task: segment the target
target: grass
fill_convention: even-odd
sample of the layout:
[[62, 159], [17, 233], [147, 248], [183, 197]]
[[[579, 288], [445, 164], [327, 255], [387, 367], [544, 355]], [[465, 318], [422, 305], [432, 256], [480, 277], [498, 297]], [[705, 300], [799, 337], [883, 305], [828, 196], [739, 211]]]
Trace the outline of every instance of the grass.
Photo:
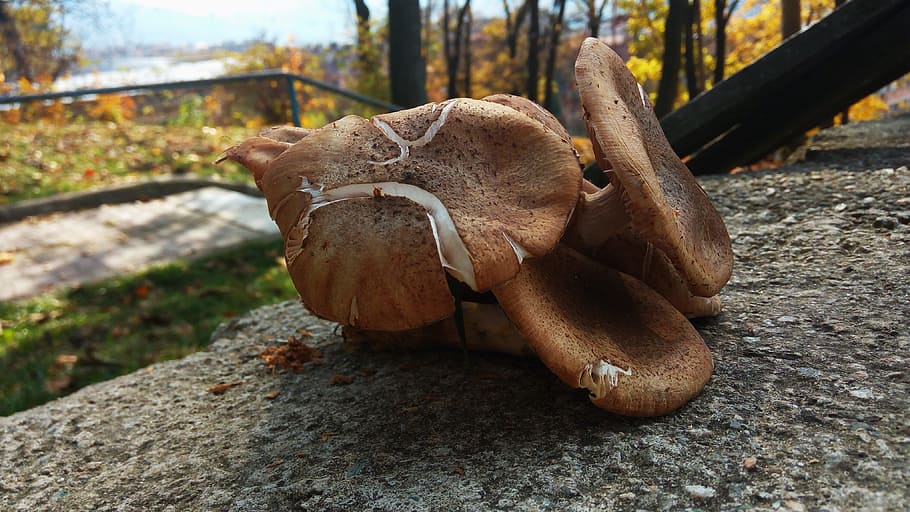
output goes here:
[[[15, 302], [0, 302], [0, 387], [0, 415], [8, 415], [74, 391], [89, 384], [118, 376], [166, 359], [178, 358], [205, 347], [214, 328], [221, 322], [258, 306], [298, 297], [283, 266], [281, 241], [246, 244], [196, 261], [172, 263], [135, 274]], [[252, 183], [247, 171], [231, 161], [215, 167], [212, 163], [225, 148], [255, 133], [255, 128], [208, 128], [87, 121], [67, 124], [41, 123], [0, 123], [0, 205], [57, 194], [168, 175], [192, 175]]]
[[112, 279], [19, 302], [0, 302], [0, 369], [0, 416], [40, 404], [90, 384], [127, 373], [165, 359], [177, 358], [205, 347], [214, 328], [221, 322], [255, 307], [297, 297], [283, 264], [280, 240], [253, 243], [191, 262], [179, 262], [154, 268], [137, 275]]
[[155, 176], [172, 175], [192, 175], [252, 183], [247, 172], [237, 164], [228, 161], [215, 167], [212, 163], [225, 148], [255, 134], [256, 130], [236, 127], [221, 128], [153, 125], [86, 121], [77, 123], [59, 124], [38, 122], [18, 124], [0, 122], [0, 205], [27, 199], [133, 181]]

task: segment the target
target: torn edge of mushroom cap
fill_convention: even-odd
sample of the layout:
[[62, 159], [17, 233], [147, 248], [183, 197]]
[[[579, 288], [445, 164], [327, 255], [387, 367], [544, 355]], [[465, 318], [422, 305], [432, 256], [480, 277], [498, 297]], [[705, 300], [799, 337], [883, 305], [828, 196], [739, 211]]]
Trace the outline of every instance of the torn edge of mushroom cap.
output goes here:
[[562, 245], [549, 255], [527, 262], [515, 279], [493, 290], [503, 309], [544, 363], [564, 382], [570, 386], [587, 389], [594, 404], [617, 414], [633, 416], [655, 416], [670, 413], [699, 394], [714, 370], [711, 354], [700, 335], [683, 315], [647, 285], [629, 276], [603, 266], [573, 250]]
[[218, 164], [226, 160], [232, 160], [242, 165], [251, 173], [258, 188], [262, 191], [262, 179], [272, 161], [287, 150], [292, 144], [266, 137], [256, 136], [247, 139], [241, 143], [230, 147], [223, 152], [214, 163]]
[[[440, 262], [443, 268], [460, 281], [477, 291], [476, 277], [470, 256], [445, 206], [436, 196], [418, 187], [404, 183], [388, 182], [353, 184], [327, 190], [312, 186], [304, 177], [299, 191], [309, 194], [311, 202], [298, 223], [301, 227], [301, 242], [306, 238], [311, 217], [314, 211], [322, 207], [344, 201], [357, 199], [391, 197], [405, 198], [423, 208], [429, 220], [432, 233], [435, 241]], [[520, 263], [525, 254], [508, 236], [504, 235], [511, 244]], [[288, 263], [294, 263], [292, 257]]]
[[732, 272], [732, 249], [729, 236], [722, 219], [699, 184], [671, 148], [645, 95], [619, 56], [598, 39], [588, 38], [583, 43], [575, 65], [576, 80], [584, 111], [586, 124], [598, 158], [607, 160], [612, 168], [611, 182], [619, 181], [622, 185], [624, 203], [629, 211], [631, 222], [639, 237], [661, 249], [671, 260], [686, 280], [691, 291], [697, 295], [707, 297], [715, 295], [728, 280]]

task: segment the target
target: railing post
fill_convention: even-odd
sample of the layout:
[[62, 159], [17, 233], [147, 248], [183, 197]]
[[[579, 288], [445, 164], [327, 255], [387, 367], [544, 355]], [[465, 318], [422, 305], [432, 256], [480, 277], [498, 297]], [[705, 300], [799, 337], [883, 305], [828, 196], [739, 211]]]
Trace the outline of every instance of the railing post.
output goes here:
[[286, 75], [287, 87], [292, 110], [292, 119], [294, 126], [301, 127], [300, 110], [298, 100], [295, 89], [295, 77], [291, 75]]

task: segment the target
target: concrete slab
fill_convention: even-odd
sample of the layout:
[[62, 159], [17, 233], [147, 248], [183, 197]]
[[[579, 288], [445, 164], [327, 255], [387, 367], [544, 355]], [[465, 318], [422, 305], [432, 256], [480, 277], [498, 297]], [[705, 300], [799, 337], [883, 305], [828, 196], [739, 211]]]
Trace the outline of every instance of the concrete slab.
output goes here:
[[277, 228], [269, 215], [265, 199], [229, 191], [216, 187], [208, 187], [167, 197], [166, 201], [177, 205], [181, 207], [216, 216], [255, 231], [259, 231], [266, 234], [277, 233]]

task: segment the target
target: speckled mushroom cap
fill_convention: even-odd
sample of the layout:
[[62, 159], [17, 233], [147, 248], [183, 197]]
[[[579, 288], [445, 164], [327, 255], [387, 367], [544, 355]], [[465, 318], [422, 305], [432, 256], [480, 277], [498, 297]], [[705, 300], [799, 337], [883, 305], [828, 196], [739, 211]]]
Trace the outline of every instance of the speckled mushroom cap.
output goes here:
[[619, 57], [605, 43], [589, 37], [583, 43], [576, 62], [575, 73], [587, 127], [597, 157], [602, 169], [611, 169], [610, 183], [622, 191], [622, 202], [629, 215], [632, 228], [641, 240], [652, 244], [667, 256], [687, 282], [692, 293], [706, 298], [717, 294], [730, 277], [732, 270], [732, 249], [725, 225], [703, 190], [669, 145], [647, 97]]
[[693, 295], [686, 280], [681, 276], [667, 256], [652, 244], [642, 241], [632, 229], [630, 220], [620, 198], [621, 190], [610, 185], [601, 190], [591, 184], [588, 191], [584, 187], [571, 221], [561, 242], [604, 265], [639, 279], [660, 294], [688, 318], [714, 316], [720, 313], [722, 306], [718, 296], [704, 297]]
[[542, 258], [525, 261], [519, 276], [493, 290], [503, 309], [544, 363], [564, 382], [573, 387], [588, 389], [593, 404], [615, 413], [632, 416], [655, 416], [669, 413], [687, 402], [700, 392], [710, 377], [713, 367], [710, 351], [688, 320], [662, 297], [645, 284], [627, 275], [603, 266], [561, 244], [554, 252]]
[[482, 100], [496, 103], [508, 106], [536, 120], [552, 131], [557, 134], [567, 143], [571, 145], [571, 136], [565, 128], [553, 114], [537, 103], [527, 98], [510, 94], [500, 93], [483, 97]]
[[276, 155], [280, 141], [261, 136], [227, 151], [226, 157], [255, 163], [251, 169], [265, 195], [271, 213], [284, 237], [289, 271], [305, 305], [319, 316], [367, 329], [400, 330], [417, 327], [450, 315], [454, 308], [442, 268], [477, 291], [484, 291], [515, 276], [524, 257], [545, 255], [556, 245], [574, 208], [581, 184], [581, 174], [573, 152], [559, 136], [538, 122], [504, 105], [478, 100], [458, 99], [365, 119], [351, 115], [309, 133]]

